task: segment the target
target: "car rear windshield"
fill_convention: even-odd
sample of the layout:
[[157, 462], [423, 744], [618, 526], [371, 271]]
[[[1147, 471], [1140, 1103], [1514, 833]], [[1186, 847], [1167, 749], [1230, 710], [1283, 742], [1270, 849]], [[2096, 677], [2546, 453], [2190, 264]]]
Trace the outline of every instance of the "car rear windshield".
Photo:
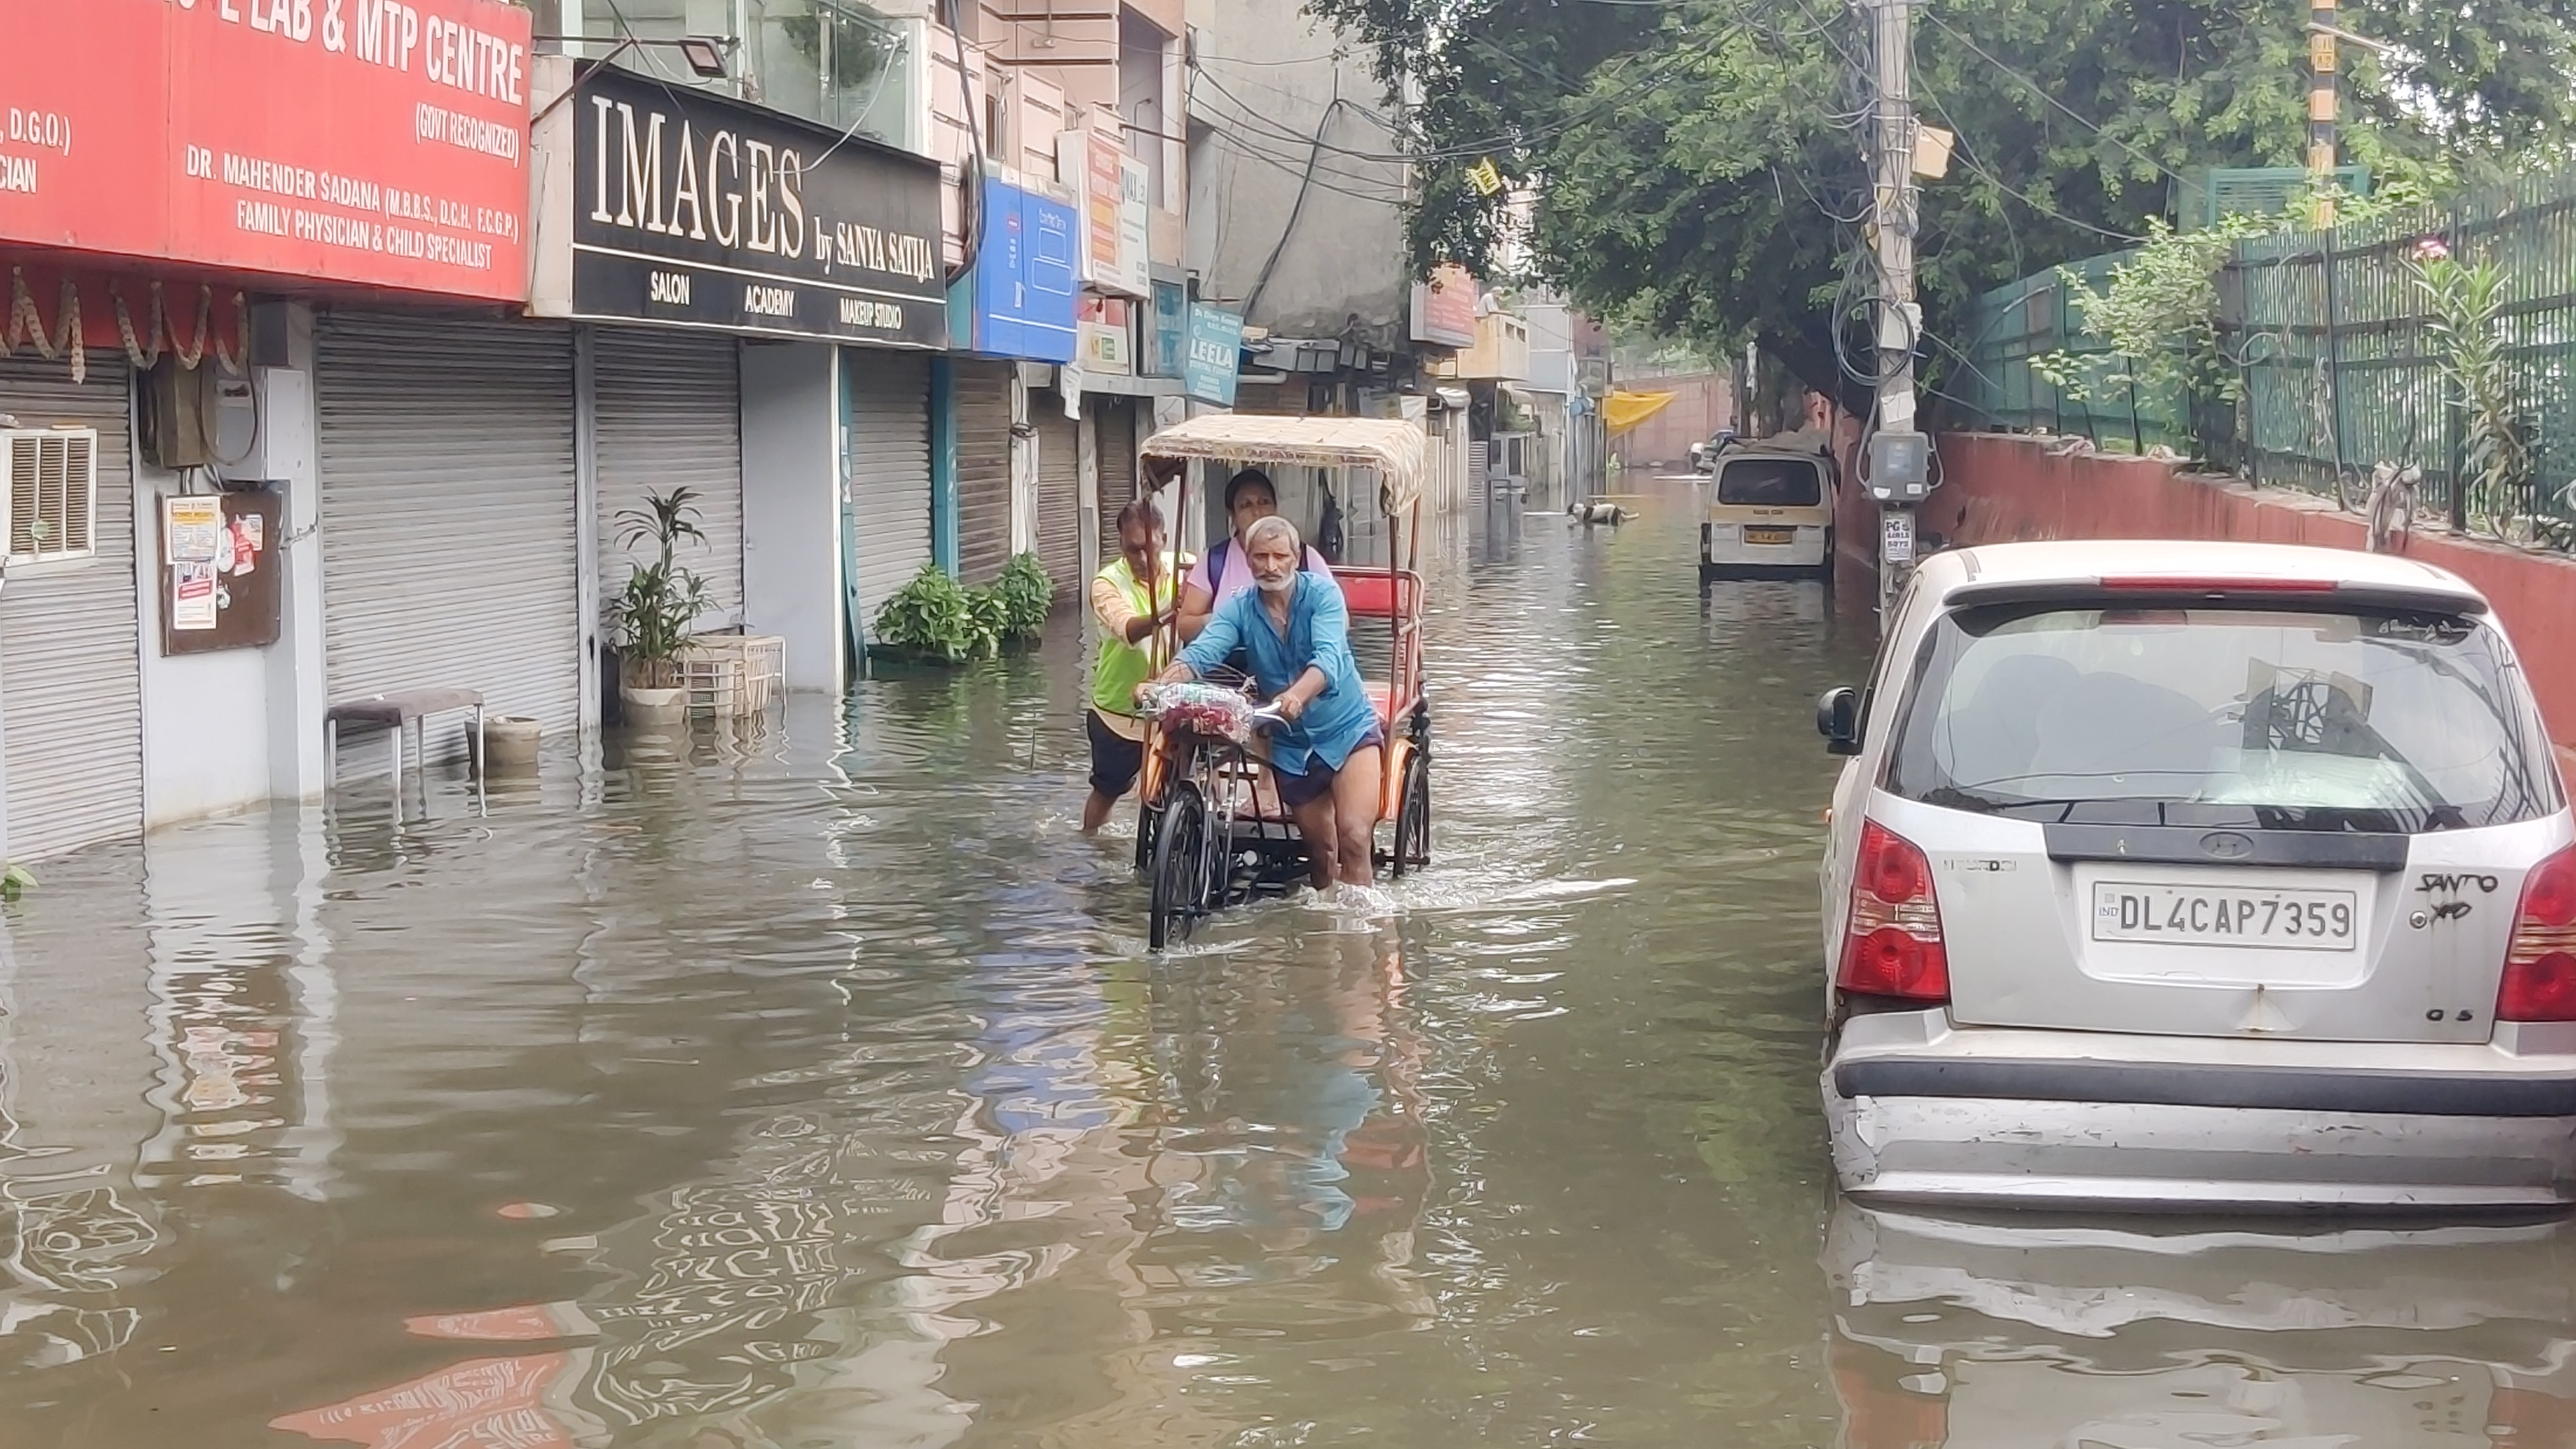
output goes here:
[[1717, 501], [1724, 505], [1787, 507], [1814, 507], [1822, 501], [1821, 468], [1814, 462], [1796, 458], [1738, 458], [1725, 459], [1721, 464], [1717, 484]]
[[2557, 775], [2518, 676], [2499, 656], [2490, 632], [2465, 619], [2437, 615], [2221, 608], [2145, 609], [2026, 606], [1966, 611], [1941, 620], [1920, 659], [1889, 766], [1888, 789], [1932, 805], [2045, 821], [2415, 832], [2478, 827], [2537, 817], [2558, 806]]

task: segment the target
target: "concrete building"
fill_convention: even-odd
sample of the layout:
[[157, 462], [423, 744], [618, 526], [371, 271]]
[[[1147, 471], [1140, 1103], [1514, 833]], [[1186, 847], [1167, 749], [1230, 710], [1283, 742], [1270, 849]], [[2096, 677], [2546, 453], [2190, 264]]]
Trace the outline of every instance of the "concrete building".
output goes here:
[[[1151, 236], [1179, 288], [1178, 143], [1151, 139], [1178, 69], [1178, 12], [1123, 24], [1102, 65], [1063, 68], [1092, 103], [1083, 115], [1039, 63], [1004, 66], [1012, 25], [978, 9], [972, 39], [929, 12], [803, 0], [438, 0], [427, 13], [494, 60], [460, 83], [353, 49], [280, 45], [226, 9], [110, 0], [56, 9], [0, 55], [0, 87], [39, 125], [0, 139], [0, 160], [33, 183], [0, 194], [0, 267], [12, 285], [0, 359], [0, 464], [40, 502], [9, 519], [0, 619], [0, 859], [37, 860], [176, 821], [321, 793], [334, 768], [324, 719], [335, 704], [421, 690], [471, 690], [493, 712], [535, 718], [555, 751], [573, 750], [616, 708], [611, 601], [636, 561], [624, 517], [651, 493], [690, 488], [704, 535], [679, 559], [708, 585], [698, 629], [784, 637], [790, 687], [836, 691], [865, 652], [876, 604], [930, 561], [960, 567], [969, 421], [993, 436], [1001, 547], [1039, 548], [1066, 583], [1091, 549], [1089, 449], [1071, 425], [1018, 432], [1008, 390], [996, 425], [961, 406], [960, 365], [1045, 377], [1076, 356], [1075, 282], [1067, 272], [1053, 341], [983, 340], [971, 304], [952, 323], [952, 283], [970, 284], [1006, 238], [967, 203], [970, 175], [1080, 214], [1058, 177], [1066, 131], [1144, 152], [1141, 216], [1128, 228], [1118, 156], [1105, 235], [1136, 238], [1128, 297], [1145, 300]], [[85, 87], [42, 55], [102, 53], [111, 35], [187, 57], [193, 79], [142, 98]], [[423, 718], [414, 760], [463, 757], [468, 715]], [[317, 110], [238, 108], [238, 86], [315, 95]], [[337, 752], [344, 775], [380, 771], [388, 754], [374, 734]], [[1144, 306], [1100, 345], [1135, 353]], [[44, 145], [77, 132], [116, 144]]]
[[[1426, 367], [1475, 342], [1472, 284], [1461, 273], [1426, 286], [1409, 269], [1402, 211], [1413, 177], [1365, 47], [1313, 18], [1297, 0], [1192, 0], [1188, 95], [1190, 175], [1189, 262], [1202, 298], [1245, 315], [1247, 356], [1237, 407], [1249, 411], [1418, 417], [1431, 432], [1442, 509], [1462, 506], [1468, 472], [1464, 389], [1426, 377]], [[1447, 316], [1446, 326], [1426, 326], [1426, 302]], [[1283, 479], [1286, 493], [1307, 485]]]

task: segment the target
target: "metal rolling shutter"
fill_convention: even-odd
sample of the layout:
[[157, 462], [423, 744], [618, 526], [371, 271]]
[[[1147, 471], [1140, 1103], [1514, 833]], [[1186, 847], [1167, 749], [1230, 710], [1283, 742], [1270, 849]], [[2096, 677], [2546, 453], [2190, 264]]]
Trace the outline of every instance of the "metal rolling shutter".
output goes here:
[[88, 382], [72, 384], [68, 361], [0, 360], [0, 410], [31, 429], [62, 423], [97, 429], [94, 559], [19, 567], [0, 591], [0, 709], [5, 709], [9, 858], [25, 861], [141, 830], [143, 821], [139, 630], [131, 452], [128, 437], [130, 372], [119, 356], [92, 352]]
[[[535, 716], [553, 734], [579, 727], [579, 667], [572, 334], [563, 326], [331, 313], [319, 327], [317, 388], [327, 694], [334, 700], [425, 686], [481, 690], [491, 712]], [[442, 720], [431, 750], [455, 753], [462, 741], [462, 724]]]
[[1098, 455], [1100, 526], [1102, 535], [1101, 554], [1104, 560], [1115, 558], [1119, 550], [1117, 515], [1136, 495], [1137, 412], [1140, 404], [1130, 398], [1101, 399], [1096, 424]]
[[877, 606], [921, 570], [931, 559], [928, 361], [919, 354], [843, 349], [849, 404], [847, 443], [848, 510], [854, 531], [856, 576], [849, 586], [862, 623], [871, 638]]
[[646, 561], [649, 548], [620, 546], [628, 525], [618, 515], [646, 507], [647, 495], [683, 486], [692, 489], [705, 548], [682, 547], [678, 561], [704, 579], [715, 608], [738, 624], [743, 606], [744, 543], [740, 419], [740, 379], [736, 343], [732, 337], [694, 332], [602, 328], [596, 335], [596, 442], [601, 590], [611, 595], [624, 585], [633, 563]]
[[1052, 393], [1031, 401], [1038, 450], [1037, 481], [1036, 551], [1050, 578], [1055, 582], [1060, 601], [1080, 590], [1080, 548], [1078, 426], [1064, 414], [1062, 399]]
[[1012, 363], [961, 359], [956, 362], [954, 394], [957, 422], [960, 565], [964, 582], [979, 585], [990, 581], [1008, 561], [1011, 523], [1010, 402]]

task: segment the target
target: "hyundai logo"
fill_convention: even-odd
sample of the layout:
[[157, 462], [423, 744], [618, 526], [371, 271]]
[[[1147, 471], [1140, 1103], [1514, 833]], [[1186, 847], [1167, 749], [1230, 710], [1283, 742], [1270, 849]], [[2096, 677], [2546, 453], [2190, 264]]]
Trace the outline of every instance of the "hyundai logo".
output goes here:
[[2224, 860], [2241, 860], [2253, 854], [2255, 846], [2251, 838], [2241, 833], [2226, 831], [2220, 831], [2203, 835], [2200, 844], [2205, 853], [2212, 858]]

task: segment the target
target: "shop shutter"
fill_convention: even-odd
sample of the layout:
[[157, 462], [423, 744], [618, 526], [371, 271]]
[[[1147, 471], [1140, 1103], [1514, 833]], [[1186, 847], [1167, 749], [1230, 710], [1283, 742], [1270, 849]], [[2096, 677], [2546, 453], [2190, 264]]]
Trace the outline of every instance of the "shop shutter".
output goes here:
[[1031, 400], [1037, 452], [1036, 552], [1063, 600], [1080, 590], [1080, 547], [1078, 425], [1065, 415], [1060, 396], [1050, 391]]
[[596, 333], [595, 424], [601, 590], [610, 595], [622, 588], [634, 564], [649, 561], [650, 545], [624, 546], [624, 511], [645, 509], [649, 495], [684, 486], [692, 490], [705, 547], [682, 546], [676, 558], [705, 581], [713, 607], [729, 625], [741, 622], [744, 556], [740, 380], [736, 342], [730, 336], [690, 331], [603, 328]]
[[957, 423], [960, 566], [965, 582], [979, 585], [990, 581], [1008, 561], [1011, 517], [1010, 408], [1011, 376], [1015, 363], [960, 359], [955, 363], [954, 390]]
[[[330, 313], [318, 329], [317, 391], [327, 693], [334, 700], [429, 686], [481, 690], [490, 712], [535, 716], [557, 738], [576, 730], [580, 714], [573, 349], [566, 327], [469, 319]], [[464, 726], [442, 718], [432, 753], [460, 753]], [[381, 756], [363, 748], [346, 756], [358, 768]]]
[[1099, 400], [1096, 426], [1099, 461], [1099, 496], [1102, 559], [1113, 559], [1119, 551], [1117, 519], [1120, 511], [1136, 496], [1137, 411], [1142, 404], [1127, 398], [1104, 398]]
[[877, 606], [921, 570], [931, 559], [928, 360], [917, 354], [851, 348], [842, 351], [849, 400], [846, 465], [856, 576], [849, 587], [863, 627], [871, 637]]
[[30, 429], [63, 424], [97, 429], [94, 555], [88, 559], [13, 568], [0, 594], [0, 708], [5, 710], [8, 859], [32, 860], [141, 830], [143, 821], [139, 630], [131, 449], [128, 439], [130, 372], [115, 354], [90, 353], [87, 383], [73, 384], [67, 360], [0, 359], [0, 410]]

